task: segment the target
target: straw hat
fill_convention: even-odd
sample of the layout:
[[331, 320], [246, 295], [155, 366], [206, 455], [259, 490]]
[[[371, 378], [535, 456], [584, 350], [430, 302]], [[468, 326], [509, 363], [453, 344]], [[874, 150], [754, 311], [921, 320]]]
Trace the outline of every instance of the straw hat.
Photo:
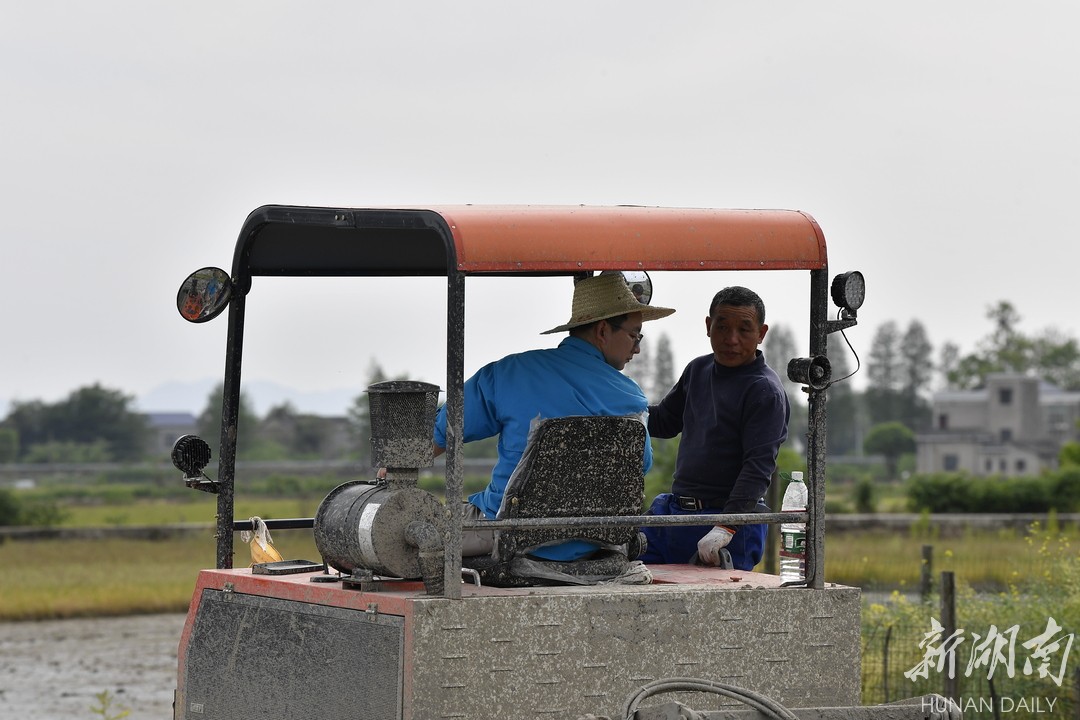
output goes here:
[[643, 321], [659, 319], [674, 313], [675, 309], [646, 305], [638, 302], [621, 274], [592, 276], [578, 282], [574, 289], [571, 318], [567, 323], [540, 333], [547, 334], [565, 331], [580, 326], [629, 313], [641, 312]]

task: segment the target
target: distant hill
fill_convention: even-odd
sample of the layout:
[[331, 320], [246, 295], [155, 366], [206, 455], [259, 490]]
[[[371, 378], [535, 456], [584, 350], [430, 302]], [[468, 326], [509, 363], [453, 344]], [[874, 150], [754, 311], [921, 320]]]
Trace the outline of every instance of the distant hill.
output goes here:
[[[298, 412], [330, 417], [345, 416], [356, 397], [362, 393], [362, 388], [345, 388], [312, 392], [305, 392], [266, 381], [252, 381], [243, 384], [243, 392], [252, 404], [252, 409], [258, 416], [264, 416], [271, 408], [289, 401]], [[189, 412], [197, 416], [205, 409], [208, 398], [220, 380], [208, 379], [190, 382], [171, 382], [165, 383], [136, 398], [136, 408], [142, 412]]]

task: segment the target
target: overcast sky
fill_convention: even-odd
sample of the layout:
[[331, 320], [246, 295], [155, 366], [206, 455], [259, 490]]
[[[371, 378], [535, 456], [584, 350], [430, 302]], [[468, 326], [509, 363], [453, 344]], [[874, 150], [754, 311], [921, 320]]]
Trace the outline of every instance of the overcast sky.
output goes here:
[[[1078, 334], [1076, 200], [1080, 187], [1080, 44], [1075, 41], [1080, 6], [1072, 2], [635, 2], [64, 2], [0, 2], [2, 276], [6, 303], [0, 372], [0, 412], [11, 401], [56, 401], [93, 382], [131, 394], [145, 411], [200, 409], [205, 395], [182, 407], [146, 407], [163, 389], [220, 380], [226, 320], [190, 326], [175, 311], [175, 293], [186, 274], [207, 264], [229, 268], [238, 230], [250, 210], [268, 203], [339, 206], [512, 203], [799, 209], [816, 217], [828, 241], [831, 271], [860, 269], [868, 281], [867, 301], [849, 338], [864, 360], [880, 323], [922, 321], [935, 348], [952, 341], [969, 353], [990, 330], [986, 310], [1003, 299], [1014, 303], [1029, 334], [1050, 327]], [[269, 381], [304, 392], [338, 392], [343, 409], [364, 384], [373, 358], [389, 372], [445, 385], [445, 281], [338, 281], [301, 284], [258, 278], [249, 302], [244, 381]], [[671, 335], [678, 366], [708, 349], [702, 322], [710, 295], [725, 284], [749, 284], [764, 295], [772, 324], [789, 326], [806, 350], [806, 274], [688, 274], [656, 278], [655, 303], [679, 309], [645, 333]], [[536, 292], [486, 278], [468, 284], [467, 373], [505, 353], [556, 344], [560, 337], [537, 334], [569, 318], [570, 281], [544, 280], [549, 305], [535, 303]]]

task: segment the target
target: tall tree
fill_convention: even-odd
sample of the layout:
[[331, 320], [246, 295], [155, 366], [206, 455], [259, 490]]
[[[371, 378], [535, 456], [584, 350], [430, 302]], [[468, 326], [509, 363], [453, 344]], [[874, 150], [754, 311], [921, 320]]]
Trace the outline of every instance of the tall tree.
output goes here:
[[1068, 390], [1080, 390], [1080, 349], [1075, 338], [1054, 329], [1049, 329], [1031, 337], [1019, 331], [1020, 315], [1010, 302], [1001, 301], [986, 312], [993, 325], [991, 333], [979, 343], [976, 352], [962, 357], [948, 373], [950, 384], [963, 390], [983, 386], [987, 375], [993, 373], [1019, 373], [1035, 375]]
[[929, 423], [931, 413], [928, 398], [930, 381], [933, 374], [932, 347], [923, 324], [917, 320], [912, 320], [904, 334], [900, 347], [900, 370], [899, 405], [900, 415], [897, 419], [913, 431], [919, 431], [925, 429]]
[[959, 346], [951, 342], [946, 342], [942, 347], [939, 354], [938, 366], [938, 370], [946, 388], [951, 388], [955, 386], [951, 379], [955, 373], [961, 358], [961, 352]]
[[993, 325], [990, 335], [980, 341], [975, 352], [961, 358], [949, 378], [952, 384], [962, 389], [968, 389], [984, 386], [987, 374], [1007, 372], [1023, 373], [1030, 367], [1030, 341], [1021, 334], [1017, 328], [1021, 318], [1013, 305], [1005, 300], [988, 309], [986, 315]]
[[19, 447], [19, 438], [18, 431], [12, 427], [5, 427], [0, 424], [0, 463], [14, 463], [18, 459]]
[[33, 445], [46, 443], [51, 439], [49, 430], [47, 426], [47, 407], [45, 403], [39, 400], [22, 402], [14, 401], [8, 415], [4, 422], [4, 426], [13, 430], [16, 434], [18, 444], [16, 453], [18, 458], [22, 458]]
[[895, 321], [889, 320], [879, 326], [873, 338], [868, 359], [868, 386], [866, 390], [866, 403], [871, 423], [875, 424], [897, 420], [899, 416], [899, 393], [901, 378], [900, 356], [899, 352], [900, 332]]
[[1009, 301], [1001, 301], [987, 312], [987, 317], [994, 323], [994, 329], [988, 340], [984, 342], [985, 354], [993, 356], [1001, 371], [1023, 373], [1031, 366], [1031, 341], [1017, 330], [1022, 317]]
[[827, 390], [827, 412], [828, 424], [826, 445], [828, 453], [832, 455], [845, 455], [854, 454], [861, 450], [860, 395], [854, 391], [850, 379], [846, 379], [852, 372], [849, 362], [850, 351], [842, 337], [833, 334], [828, 337], [828, 355], [832, 371], [833, 384]]
[[657, 342], [655, 358], [652, 363], [652, 373], [651, 392], [648, 396], [652, 402], [658, 402], [671, 388], [675, 383], [677, 374], [670, 336], [666, 333], [661, 333]]
[[1076, 339], [1065, 335], [1053, 329], [1049, 329], [1032, 340], [1032, 349], [1038, 376], [1066, 390], [1073, 391], [1080, 390], [1080, 350]]
[[652, 400], [654, 396], [653, 356], [652, 349], [654, 344], [650, 336], [650, 340], [643, 342], [640, 346], [640, 351], [625, 368], [624, 373], [635, 381], [642, 390], [646, 397]]
[[[362, 466], [366, 468], [372, 460], [371, 439], [370, 406], [366, 390], [356, 397], [347, 412], [347, 418], [352, 429], [355, 453]], [[369, 366], [365, 388], [377, 383], [390, 380], [376, 360], [372, 360]], [[405, 379], [402, 375], [395, 379]]]
[[[224, 393], [223, 383], [219, 383], [208, 397], [207, 405], [197, 419], [198, 434], [211, 446], [215, 458], [220, 457], [221, 421]], [[259, 419], [251, 407], [246, 395], [241, 391], [239, 402], [237, 425], [237, 453], [238, 457], [248, 454], [254, 448], [258, 433]]]
[[791, 415], [788, 428], [788, 444], [797, 446], [801, 450], [805, 445], [805, 441], [808, 431], [808, 408], [807, 397], [798, 384], [791, 381], [787, 375], [787, 365], [791, 359], [799, 356], [796, 342], [792, 331], [788, 326], [780, 324], [771, 324], [767, 333], [763, 346], [763, 353], [769, 365], [779, 374], [786, 392], [791, 409]]

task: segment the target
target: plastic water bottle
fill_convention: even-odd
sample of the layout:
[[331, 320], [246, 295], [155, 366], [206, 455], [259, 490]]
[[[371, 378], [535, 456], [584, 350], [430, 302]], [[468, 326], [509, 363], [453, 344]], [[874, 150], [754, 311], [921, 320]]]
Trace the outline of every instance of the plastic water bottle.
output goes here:
[[[781, 523], [780, 572], [781, 582], [801, 581], [805, 579], [805, 570], [806, 550], [805, 545], [806, 527], [805, 523]], [[807, 509], [808, 491], [801, 472], [793, 471], [784, 495], [782, 505], [782, 512], [801, 512]]]

